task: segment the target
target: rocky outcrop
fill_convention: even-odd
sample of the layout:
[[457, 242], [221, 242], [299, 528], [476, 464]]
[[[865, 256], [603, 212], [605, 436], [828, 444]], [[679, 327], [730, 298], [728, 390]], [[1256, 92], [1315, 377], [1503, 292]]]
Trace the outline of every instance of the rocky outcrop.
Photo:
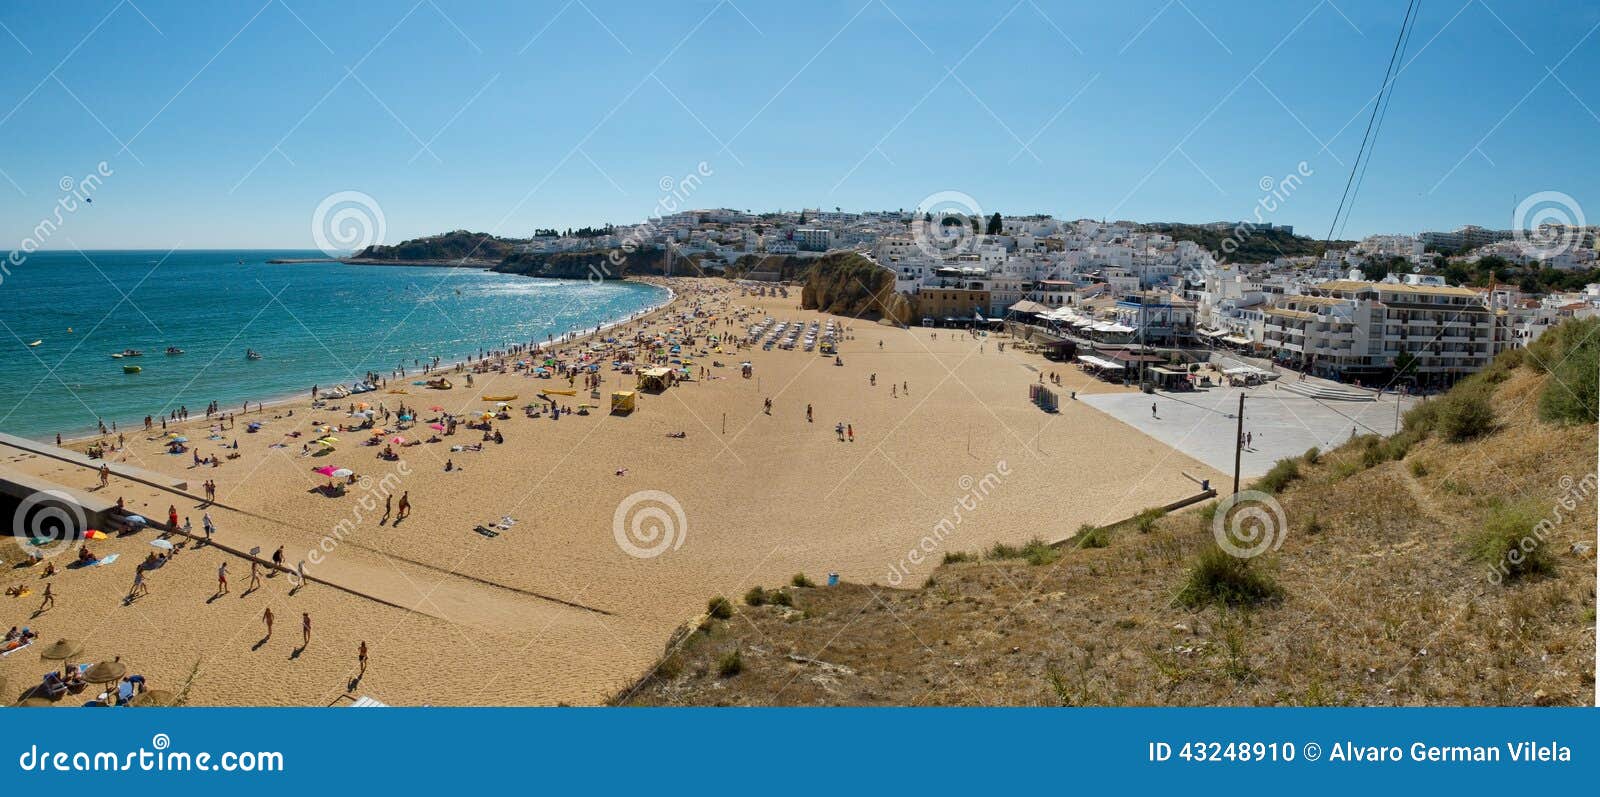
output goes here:
[[836, 252], [814, 260], [806, 272], [802, 293], [802, 306], [807, 309], [815, 309], [832, 314], [863, 318], [883, 318], [899, 324], [908, 324], [915, 316], [914, 302], [910, 297], [895, 292], [893, 273], [861, 255], [851, 252]]
[[371, 264], [472, 265], [481, 266], [492, 265], [513, 253], [517, 242], [488, 234], [458, 230], [429, 237], [410, 240], [394, 245], [372, 245], [353, 256], [348, 262]]

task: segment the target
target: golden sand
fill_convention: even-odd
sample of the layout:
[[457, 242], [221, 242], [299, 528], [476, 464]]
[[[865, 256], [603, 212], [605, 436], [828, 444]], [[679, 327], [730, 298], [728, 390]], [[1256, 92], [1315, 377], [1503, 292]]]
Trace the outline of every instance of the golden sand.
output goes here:
[[[245, 595], [250, 564], [213, 547], [190, 546], [149, 577], [150, 595], [124, 606], [136, 563], [150, 551], [151, 531], [90, 544], [97, 554], [121, 553], [113, 566], [66, 570], [53, 578], [58, 605], [30, 619], [42, 591], [39, 568], [5, 568], [0, 581], [33, 585], [32, 596], [0, 598], [0, 624], [33, 626], [46, 639], [83, 639], [86, 660], [119, 655], [156, 688], [182, 689], [193, 704], [328, 705], [349, 692], [400, 705], [596, 703], [648, 670], [676, 628], [718, 593], [736, 599], [752, 586], [781, 584], [800, 571], [821, 584], [830, 571], [849, 581], [917, 587], [945, 552], [1069, 536], [1083, 523], [1106, 523], [1199, 491], [1185, 474], [1218, 480], [1220, 473], [1066, 396], [1068, 392], [1119, 390], [1034, 354], [995, 345], [1009, 339], [840, 318], [842, 367], [815, 352], [751, 349], [693, 358], [715, 377], [640, 396], [637, 413], [496, 421], [506, 440], [477, 452], [449, 452], [449, 445], [477, 443], [481, 434], [464, 428], [443, 442], [403, 448], [403, 465], [378, 459], [364, 432], [341, 433], [335, 452], [314, 458], [299, 455], [313, 423], [348, 424], [345, 404], [384, 401], [472, 414], [494, 405], [480, 397], [516, 394], [518, 407], [567, 382], [512, 373], [452, 379], [453, 390], [363, 393], [320, 411], [299, 400], [241, 417], [225, 441], [238, 440], [240, 457], [211, 469], [165, 453], [159, 435], [131, 431], [115, 460], [185, 477], [197, 497], [206, 478], [218, 482], [217, 542], [239, 549], [284, 547], [291, 567], [330, 538], [342, 538], [310, 573], [321, 580], [291, 594], [290, 578], [279, 574]], [[661, 331], [694, 304], [720, 318], [742, 309], [749, 317], [733, 328], [709, 323], [705, 331], [739, 333], [767, 313], [783, 321], [827, 320], [790, 299], [748, 297], [725, 281], [678, 281], [679, 298], [663, 314], [632, 326]], [[363, 487], [329, 498], [313, 466], [344, 466], [411, 497], [412, 517], [395, 525], [359, 508]], [[115, 478], [106, 493], [152, 519], [164, 519], [171, 503], [200, 529], [201, 501]], [[630, 537], [639, 557], [624, 550], [615, 532], [618, 507], [645, 490], [629, 519], [668, 518], [671, 544]], [[88, 469], [8, 451], [3, 463], [87, 490], [99, 482]], [[49, 669], [34, 652], [0, 659], [10, 699]], [[1028, 402], [1027, 390], [1043, 370], [1063, 377], [1061, 412], [1047, 415]], [[183, 427], [202, 455], [224, 453], [200, 419]], [[496, 538], [479, 535], [473, 526], [506, 516], [518, 522]], [[606, 369], [601, 394], [633, 386], [634, 377]], [[372, 652], [367, 674], [355, 683], [357, 645], [364, 640]], [[230, 560], [230, 594], [214, 598], [217, 567]], [[313, 617], [312, 643], [300, 652], [302, 611]], [[264, 642], [261, 615], [270, 606], [277, 618], [273, 637]], [[837, 440], [839, 421], [853, 427], [853, 443]], [[752, 361], [754, 378], [741, 378], [738, 363]], [[263, 431], [246, 435], [243, 423], [257, 420]], [[401, 434], [425, 438], [426, 424]], [[565, 405], [590, 402], [582, 390]]]

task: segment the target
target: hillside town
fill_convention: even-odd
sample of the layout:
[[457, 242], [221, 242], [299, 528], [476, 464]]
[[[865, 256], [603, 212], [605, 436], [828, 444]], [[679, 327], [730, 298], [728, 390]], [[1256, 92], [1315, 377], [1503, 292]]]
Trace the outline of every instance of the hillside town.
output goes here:
[[[1236, 262], [1228, 253], [1255, 236], [1293, 236], [1292, 226], [1240, 221], [1192, 225], [1223, 240], [1215, 251], [1168, 231], [1176, 225], [977, 213], [967, 208], [855, 212], [815, 209], [759, 214], [729, 209], [687, 210], [659, 216], [639, 225], [559, 233], [551, 229], [519, 245], [526, 252], [582, 251], [623, 247], [660, 247], [700, 271], [736, 273], [746, 280], [778, 281], [781, 273], [764, 265], [772, 255], [806, 259], [852, 250], [894, 274], [894, 290], [912, 299], [919, 323], [938, 326], [1026, 324], [1047, 336], [1095, 349], [1210, 348], [1344, 382], [1440, 389], [1483, 367], [1501, 350], [1525, 346], [1557, 322], [1600, 313], [1600, 284], [1590, 282], [1575, 290], [1540, 290], [1541, 285], [1495, 278], [1509, 268], [1578, 275], [1597, 268], [1597, 226], [1544, 227], [1533, 231], [1493, 230], [1469, 225], [1447, 232], [1371, 235], [1357, 242], [1334, 242], [1316, 255], [1277, 256], [1266, 262]], [[1450, 279], [1484, 264], [1489, 278], [1471, 286]]]

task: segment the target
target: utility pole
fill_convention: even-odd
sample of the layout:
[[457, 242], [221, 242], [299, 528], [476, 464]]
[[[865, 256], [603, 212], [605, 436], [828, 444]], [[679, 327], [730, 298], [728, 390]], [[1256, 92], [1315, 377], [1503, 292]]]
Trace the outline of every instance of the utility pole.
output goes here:
[[1245, 394], [1241, 392], [1239, 399], [1238, 419], [1236, 437], [1235, 463], [1233, 483], [1233, 493], [1238, 494], [1240, 485], [1240, 471], [1244, 433], [1243, 427]]

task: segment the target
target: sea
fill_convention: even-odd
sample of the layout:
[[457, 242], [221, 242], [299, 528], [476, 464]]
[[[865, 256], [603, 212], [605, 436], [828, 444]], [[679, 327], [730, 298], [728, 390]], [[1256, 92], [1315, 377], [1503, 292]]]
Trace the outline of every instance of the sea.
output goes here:
[[[345, 265], [335, 262], [273, 264], [267, 261], [324, 257], [319, 251], [270, 250], [34, 252], [0, 276], [0, 431], [41, 440], [90, 434], [102, 422], [130, 428], [184, 406], [194, 415], [216, 400], [224, 411], [238, 411], [245, 403], [308, 395], [310, 387], [352, 383], [371, 370], [385, 375], [402, 364], [411, 375], [419, 362], [436, 357], [447, 363], [511, 344], [535, 342], [621, 320], [667, 301], [667, 289], [641, 283], [541, 279], [462, 268]], [[118, 359], [110, 355], [132, 348], [143, 356]], [[124, 373], [124, 365], [139, 365], [139, 373]], [[250, 348], [262, 355], [259, 360], [246, 359]]]

